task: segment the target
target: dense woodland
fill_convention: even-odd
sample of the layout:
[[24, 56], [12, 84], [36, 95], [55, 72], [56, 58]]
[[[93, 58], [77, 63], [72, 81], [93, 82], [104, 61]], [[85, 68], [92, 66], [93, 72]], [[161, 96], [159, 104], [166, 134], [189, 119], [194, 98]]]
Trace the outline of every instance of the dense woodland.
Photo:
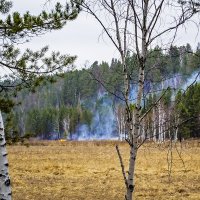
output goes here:
[[[20, 92], [14, 99], [16, 105], [13, 111], [5, 116], [6, 120], [5, 126], [7, 139], [16, 139], [22, 137], [37, 137], [41, 139], [59, 139], [63, 138], [74, 139], [100, 139], [119, 138], [123, 139], [126, 135], [126, 130], [124, 116], [124, 104], [122, 70], [120, 61], [116, 59], [112, 59], [111, 64], [105, 62], [99, 63], [96, 61], [88, 69], [74, 70], [65, 73], [53, 83], [47, 83], [31, 93], [25, 89]], [[196, 78], [195, 74], [198, 70], [200, 66], [200, 53], [199, 44], [194, 52], [189, 44], [185, 46], [171, 46], [170, 49], [164, 51], [157, 47], [148, 52], [148, 56], [143, 99], [143, 112], [147, 111], [158, 99], [163, 92], [163, 98], [160, 99], [158, 104], [150, 111], [140, 127], [140, 136], [149, 139], [162, 141], [167, 138], [178, 139], [193, 137], [199, 137], [200, 121], [199, 117], [200, 113], [200, 84], [194, 84], [187, 89], [187, 84], [191, 78]], [[136, 73], [138, 64], [136, 60], [136, 55], [129, 53], [127, 57], [126, 61], [131, 77], [130, 81], [132, 108], [134, 110], [134, 97], [137, 90], [135, 83], [137, 82]]]
[[[6, 70], [6, 74], [0, 77], [0, 165], [0, 199], [12, 200], [12, 196], [8, 165], [6, 146], [6, 140], [16, 141], [28, 137], [53, 140], [60, 139], [80, 140], [109, 139], [125, 139], [129, 146], [129, 162], [127, 168], [124, 164], [118, 145], [115, 147], [119, 158], [126, 191], [125, 199], [134, 200], [135, 184], [135, 169], [138, 149], [143, 145], [146, 140], [152, 140], [160, 143], [168, 139], [181, 141], [186, 138], [199, 137], [200, 114], [199, 89], [200, 43], [194, 52], [189, 44], [179, 47], [172, 45], [176, 38], [178, 29], [190, 27], [190, 23], [199, 24], [200, 2], [191, 0], [165, 1], [166, 0], [120, 1], [116, 0], [90, 1], [77, 0], [73, 1], [67, 1], [64, 6], [57, 2], [50, 11], [42, 11], [36, 17], [28, 11], [22, 15], [18, 12], [12, 12], [12, 1], [0, 0], [0, 30], [1, 68]], [[49, 47], [44, 47], [36, 52], [28, 49], [21, 53], [18, 44], [26, 43], [33, 37], [63, 28], [67, 22], [75, 19], [81, 11], [85, 12], [94, 17], [110, 40], [119, 55], [119, 60], [113, 58], [111, 63], [101, 62], [103, 63], [94, 62], [90, 67], [80, 70], [71, 69], [76, 58], [75, 56], [62, 55], [58, 52], [47, 53]], [[170, 177], [172, 165], [172, 142], [168, 142], [169, 148], [167, 158]], [[162, 47], [154, 46], [159, 43]], [[171, 34], [172, 38], [166, 39]], [[169, 9], [171, 13], [168, 17]]]

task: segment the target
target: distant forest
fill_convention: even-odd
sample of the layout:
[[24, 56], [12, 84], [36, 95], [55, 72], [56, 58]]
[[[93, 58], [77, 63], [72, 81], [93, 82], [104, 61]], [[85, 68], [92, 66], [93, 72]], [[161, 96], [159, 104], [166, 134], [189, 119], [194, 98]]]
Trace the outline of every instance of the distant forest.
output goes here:
[[[99, 63], [96, 61], [88, 69], [74, 70], [64, 73], [62, 77], [58, 79], [53, 83], [47, 83], [37, 88], [37, 90], [31, 93], [25, 89], [19, 92], [14, 100], [16, 103], [14, 110], [5, 116], [6, 120], [5, 125], [7, 139], [16, 139], [22, 137], [37, 137], [41, 139], [98, 139], [123, 138], [126, 134], [126, 130], [124, 117], [123, 84], [123, 73], [121, 63], [118, 59], [113, 58], [110, 64], [106, 62]], [[194, 52], [188, 43], [186, 46], [172, 46], [167, 50], [156, 47], [148, 52], [148, 56], [145, 81], [145, 91], [143, 95], [143, 111], [148, 110], [158, 99], [161, 94], [167, 89], [167, 90], [157, 106], [150, 112], [141, 127], [141, 137], [146, 137], [150, 139], [162, 141], [168, 138], [180, 139], [200, 136], [200, 84], [194, 84], [185, 91], [191, 79], [195, 79], [197, 72], [200, 68], [200, 44]], [[131, 77], [130, 87], [131, 91], [132, 109], [134, 109], [134, 95], [137, 90], [137, 64], [136, 54], [129, 53], [126, 61]], [[183, 89], [178, 91], [178, 88]]]

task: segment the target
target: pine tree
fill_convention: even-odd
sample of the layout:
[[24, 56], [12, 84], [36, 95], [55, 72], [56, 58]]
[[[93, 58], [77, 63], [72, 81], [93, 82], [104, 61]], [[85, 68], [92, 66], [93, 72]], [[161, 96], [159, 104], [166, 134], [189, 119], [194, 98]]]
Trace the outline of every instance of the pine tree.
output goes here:
[[[18, 12], [9, 13], [12, 7], [12, 1], [4, 0], [0, 0], [0, 12], [1, 16], [0, 21], [0, 69], [6, 69], [11, 73], [6, 75], [0, 79], [0, 91], [1, 95], [0, 104], [0, 111], [3, 109], [9, 109], [9, 107], [13, 106], [12, 102], [6, 102], [5, 97], [10, 90], [14, 94], [23, 88], [28, 88], [32, 91], [45, 80], [53, 81], [51, 74], [62, 72], [63, 68], [72, 63], [76, 58], [65, 55], [62, 55], [58, 52], [54, 52], [47, 58], [46, 53], [49, 47], [45, 47], [40, 50], [35, 52], [29, 49], [28, 49], [22, 54], [17, 47], [18, 43], [26, 42], [28, 40], [32, 37], [43, 34], [52, 30], [61, 29], [66, 23], [68, 21], [75, 19], [80, 10], [80, 1], [78, 5], [73, 3], [68, 4], [64, 7], [59, 3], [57, 3], [54, 9], [50, 12], [43, 11], [37, 16], [29, 14], [31, 12], [26, 12], [23, 16]], [[6, 145], [4, 132], [3, 121], [0, 113], [0, 147], [0, 195], [0, 199], [5, 200], [11, 200], [11, 193], [10, 180], [8, 174], [7, 154], [5, 148]]]

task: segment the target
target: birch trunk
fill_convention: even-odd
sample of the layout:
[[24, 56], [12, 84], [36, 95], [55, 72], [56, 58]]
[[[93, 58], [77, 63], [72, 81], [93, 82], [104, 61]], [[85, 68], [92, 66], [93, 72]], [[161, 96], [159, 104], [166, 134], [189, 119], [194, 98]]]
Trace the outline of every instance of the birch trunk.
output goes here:
[[174, 138], [175, 143], [178, 139], [178, 126], [177, 126], [179, 123], [179, 116], [177, 116], [177, 120], [175, 115], [175, 117], [175, 127], [176, 125], [174, 132], [175, 130], [174, 137]]
[[137, 153], [137, 147], [136, 149], [133, 145], [130, 150], [130, 156], [129, 165], [128, 180], [127, 179], [128, 185], [127, 189], [126, 198], [128, 200], [132, 200], [133, 198], [133, 193], [135, 186], [135, 182], [134, 178], [135, 178], [134, 174], [135, 170], [135, 164]]
[[163, 142], [163, 125], [162, 122], [163, 118], [162, 114], [163, 116], [162, 110], [161, 103], [159, 100], [158, 109], [159, 123], [158, 122], [159, 126], [158, 124], [159, 128], [159, 140], [158, 138], [159, 143]]
[[69, 135], [70, 123], [70, 121], [69, 116], [67, 116], [67, 117], [63, 119], [63, 125], [64, 133], [64, 137], [66, 140]]
[[116, 119], [118, 127], [118, 132], [120, 142], [121, 141], [125, 140], [125, 120], [124, 113], [121, 107], [118, 107], [116, 114]]
[[118, 107], [115, 113], [116, 117], [117, 124], [118, 130], [118, 136], [120, 141], [122, 141], [122, 128], [121, 124], [122, 126], [121, 121], [121, 117], [120, 108]]
[[1, 110], [0, 112], [0, 199], [3, 200], [11, 200], [11, 190], [10, 179], [8, 173], [8, 162], [7, 157], [6, 144], [4, 131], [3, 118], [2, 120]]
[[153, 111], [153, 123], [152, 121], [153, 125], [153, 141], [156, 142], [157, 140], [157, 136], [156, 131], [157, 133], [156, 126], [156, 109], [154, 106]]
[[[132, 120], [133, 125], [133, 129], [129, 130], [133, 132], [131, 132], [131, 136], [130, 141], [131, 139], [131, 144], [129, 164], [128, 179], [127, 181], [128, 185], [127, 189], [126, 198], [128, 200], [133, 200], [133, 194], [135, 186], [135, 175], [134, 177], [135, 171], [135, 167], [137, 154], [138, 146], [138, 140], [140, 125], [140, 121], [141, 107], [142, 97], [144, 89], [144, 71], [146, 63], [147, 53], [147, 26], [146, 28], [147, 22], [148, 2], [149, 1], [144, 1], [143, 16], [143, 21], [141, 30], [142, 36], [142, 44], [141, 53], [139, 52], [139, 48], [137, 48], [137, 54], [139, 61], [138, 85], [138, 90], [137, 94], [135, 110], [132, 114], [132, 119], [133, 117], [134, 121]], [[138, 47], [137, 28], [137, 17], [136, 15], [134, 16], [135, 22], [136, 46]]]
[[127, 179], [128, 185], [127, 189], [126, 198], [128, 200], [132, 200], [133, 198], [133, 194], [135, 186], [135, 182], [134, 178], [135, 178], [134, 174], [135, 172], [135, 168], [137, 152], [138, 148], [137, 147], [137, 141], [139, 133], [140, 125], [140, 120], [139, 120], [141, 108], [140, 106], [141, 104], [142, 96], [144, 81], [144, 71], [143, 67], [141, 67], [139, 73], [139, 77], [138, 92], [136, 106], [134, 114], [133, 112], [134, 118], [134, 127], [131, 134], [131, 145], [132, 143], [130, 150], [129, 166], [128, 177], [128, 181]]

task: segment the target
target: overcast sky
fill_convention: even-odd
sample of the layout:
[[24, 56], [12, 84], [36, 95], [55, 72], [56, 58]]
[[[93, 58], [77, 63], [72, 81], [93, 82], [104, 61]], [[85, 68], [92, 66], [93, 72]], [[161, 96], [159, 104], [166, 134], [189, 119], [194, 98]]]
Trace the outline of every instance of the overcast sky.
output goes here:
[[[78, 19], [68, 23], [64, 29], [57, 31], [53, 31], [42, 36], [32, 39], [29, 43], [22, 46], [24, 50], [26, 46], [35, 50], [39, 49], [44, 46], [49, 45], [50, 50], [56, 50], [66, 54], [75, 55], [79, 56], [75, 64], [79, 67], [83, 67], [85, 63], [92, 64], [96, 60], [100, 61], [98, 62], [105, 61], [110, 62], [113, 57], [118, 57], [118, 53], [109, 40], [105, 37], [98, 37], [101, 35], [102, 29], [98, 23], [89, 15], [83, 13], [79, 15]], [[46, 9], [49, 7], [44, 7], [45, 0], [13, 0], [13, 11], [16, 10], [22, 13], [28, 10], [33, 14], [38, 14], [42, 9]], [[179, 35], [176, 40], [178, 45], [183, 45], [187, 43], [191, 44], [193, 48], [196, 48], [198, 41], [200, 41], [199, 37], [197, 37], [197, 30], [194, 30], [194, 26], [186, 28], [188, 29], [181, 32], [183, 33]], [[59, 2], [65, 2], [63, 0]], [[51, 0], [54, 2], [56, 0]]]
[[[51, 51], [55, 50], [67, 54], [74, 55], [78, 56], [76, 63], [77, 67], [81, 67], [87, 63], [92, 64], [95, 60], [102, 61], [106, 61], [110, 62], [112, 57], [118, 57], [117, 52], [108, 39], [100, 37], [101, 33], [102, 33], [102, 29], [98, 23], [88, 14], [83, 13], [75, 20], [67, 23], [67, 25], [61, 30], [53, 31], [42, 36], [34, 38], [28, 43], [22, 46], [22, 48], [29, 47], [36, 50], [44, 46], [49, 45]], [[43, 8], [47, 9], [44, 6], [44, 0], [39, 0], [35, 1], [31, 0], [13, 0], [13, 11], [16, 10], [22, 13], [28, 10], [32, 13], [39, 13]]]

